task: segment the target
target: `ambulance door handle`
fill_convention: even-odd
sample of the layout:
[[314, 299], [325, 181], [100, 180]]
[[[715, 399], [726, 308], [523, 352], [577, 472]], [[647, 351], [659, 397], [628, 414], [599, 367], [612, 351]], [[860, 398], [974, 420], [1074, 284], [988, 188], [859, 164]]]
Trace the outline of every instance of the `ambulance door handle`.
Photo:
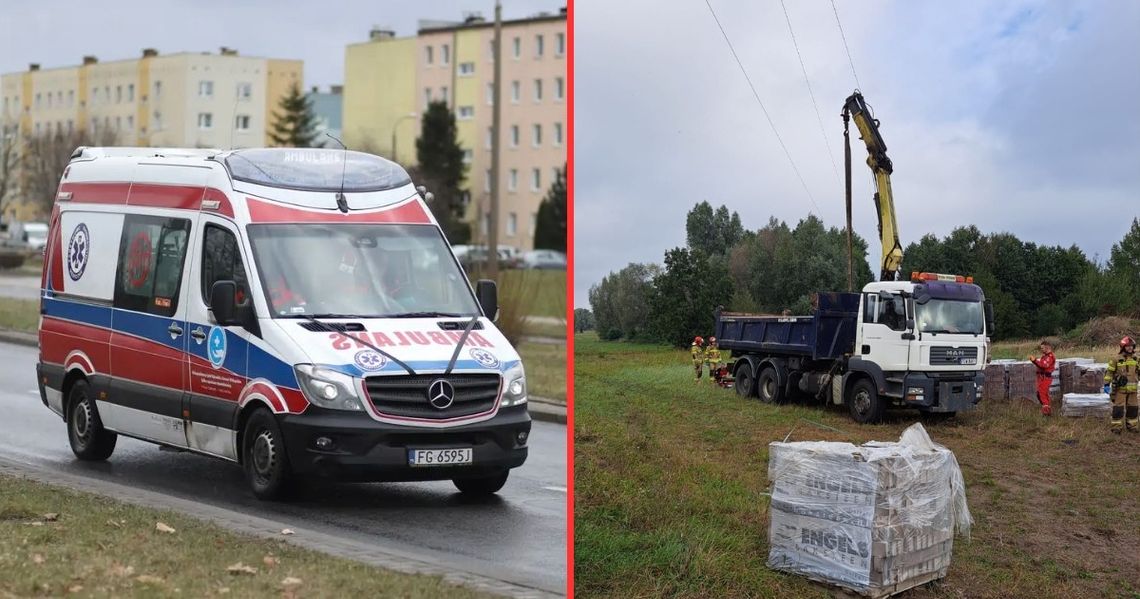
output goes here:
[[177, 337], [182, 335], [184, 331], [182, 327], [180, 327], [177, 323], [173, 323], [168, 327], [168, 331], [173, 337]]
[[203, 331], [200, 327], [191, 332], [191, 336], [200, 343], [205, 340], [207, 335], [204, 330]]

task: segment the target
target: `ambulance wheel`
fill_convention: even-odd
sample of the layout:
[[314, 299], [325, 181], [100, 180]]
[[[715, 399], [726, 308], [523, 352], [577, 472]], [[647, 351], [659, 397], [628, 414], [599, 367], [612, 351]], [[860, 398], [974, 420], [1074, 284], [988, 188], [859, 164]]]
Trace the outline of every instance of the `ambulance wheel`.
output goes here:
[[767, 403], [782, 403], [785, 398], [783, 389], [779, 383], [776, 370], [771, 366], [765, 366], [761, 371], [757, 380], [757, 390], [760, 401]]
[[93, 398], [90, 386], [86, 380], [78, 380], [72, 386], [68, 395], [68, 403], [69, 409], [67, 422], [69, 442], [76, 457], [86, 461], [102, 461], [111, 456], [116, 446], [117, 434], [104, 429]]
[[476, 478], [464, 478], [454, 479], [453, 483], [462, 494], [472, 496], [488, 496], [493, 494], [500, 490], [505, 484], [508, 478], [509, 471], [505, 469], [502, 473], [489, 476]]
[[737, 369], [735, 376], [735, 382], [734, 384], [737, 395], [746, 398], [755, 397], [755, 380], [753, 376], [752, 367], [748, 362], [743, 362]]
[[850, 397], [846, 400], [851, 416], [857, 422], [870, 424], [877, 423], [881, 420], [887, 405], [879, 395], [873, 383], [868, 379], [857, 380], [852, 388]]
[[242, 444], [243, 469], [251, 489], [257, 498], [265, 500], [282, 499], [291, 491], [292, 474], [284, 442], [284, 438], [273, 414], [267, 409], [259, 408], [249, 417], [244, 428]]

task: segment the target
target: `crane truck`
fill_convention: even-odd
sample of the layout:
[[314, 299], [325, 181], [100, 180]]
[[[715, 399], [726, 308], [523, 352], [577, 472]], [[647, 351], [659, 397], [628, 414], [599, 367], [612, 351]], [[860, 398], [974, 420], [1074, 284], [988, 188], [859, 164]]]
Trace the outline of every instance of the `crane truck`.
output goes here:
[[908, 407], [945, 417], [973, 408], [981, 398], [982, 370], [987, 360], [988, 338], [993, 329], [993, 308], [970, 276], [913, 271], [908, 281], [899, 276], [903, 257], [890, 182], [893, 169], [878, 124], [858, 90], [846, 100], [843, 110], [847, 189], [851, 186], [849, 119], [854, 121], [868, 152], [867, 163], [874, 177], [876, 192], [874, 196], [882, 248], [880, 280], [866, 284], [860, 292], [820, 292], [813, 295], [810, 316], [770, 316], [716, 311], [714, 331], [722, 350], [728, 350], [737, 394], [779, 404], [795, 395], [805, 395], [827, 404], [846, 405], [853, 419], [861, 423], [879, 422], [888, 407]]

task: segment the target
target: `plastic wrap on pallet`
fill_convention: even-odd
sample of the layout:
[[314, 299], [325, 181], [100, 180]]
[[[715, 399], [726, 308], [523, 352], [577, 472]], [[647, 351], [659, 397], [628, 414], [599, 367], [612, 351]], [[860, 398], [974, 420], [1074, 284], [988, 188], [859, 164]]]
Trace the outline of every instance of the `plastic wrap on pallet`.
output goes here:
[[1001, 400], [1006, 398], [1008, 393], [1007, 388], [1006, 368], [1003, 364], [990, 362], [983, 371], [984, 379], [982, 393], [982, 397], [983, 401], [988, 401]]
[[1009, 399], [1031, 399], [1036, 400], [1036, 366], [1027, 361], [1017, 361], [1007, 365], [1008, 395]]
[[1068, 393], [1063, 395], [1061, 406], [1061, 412], [1063, 416], [1078, 417], [1109, 417], [1111, 413], [1111, 401], [1108, 394], [1102, 393], [1090, 393], [1086, 394], [1074, 393]]
[[826, 442], [771, 443], [769, 447], [769, 478], [772, 484], [768, 566], [851, 589], [877, 598], [945, 576], [950, 563], [954, 532], [968, 536], [972, 522], [966, 499], [964, 479], [953, 453], [932, 441], [920, 423], [906, 429], [898, 442], [855, 445], [848, 443]]
[[1078, 364], [1073, 387], [1071, 392], [1087, 394], [1099, 392], [1103, 388], [1104, 378], [1107, 368], [1107, 363], [1093, 363], [1089, 364]]

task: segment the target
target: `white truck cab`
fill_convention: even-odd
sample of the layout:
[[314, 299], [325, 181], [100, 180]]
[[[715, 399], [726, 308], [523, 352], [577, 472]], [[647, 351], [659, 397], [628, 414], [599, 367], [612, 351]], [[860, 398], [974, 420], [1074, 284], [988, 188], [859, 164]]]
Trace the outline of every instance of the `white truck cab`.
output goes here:
[[525, 372], [517, 352], [496, 328], [497, 297], [494, 282], [482, 281], [473, 289], [425, 202], [403, 168], [382, 158], [357, 152], [321, 149], [242, 149], [79, 148], [63, 174], [52, 215], [42, 281], [38, 379], [42, 402], [65, 420], [73, 452], [82, 460], [109, 458], [119, 434], [241, 463], [257, 497], [281, 496], [296, 476], [325, 476], [355, 481], [452, 480], [463, 493], [494, 494], [526, 459], [529, 429]]

